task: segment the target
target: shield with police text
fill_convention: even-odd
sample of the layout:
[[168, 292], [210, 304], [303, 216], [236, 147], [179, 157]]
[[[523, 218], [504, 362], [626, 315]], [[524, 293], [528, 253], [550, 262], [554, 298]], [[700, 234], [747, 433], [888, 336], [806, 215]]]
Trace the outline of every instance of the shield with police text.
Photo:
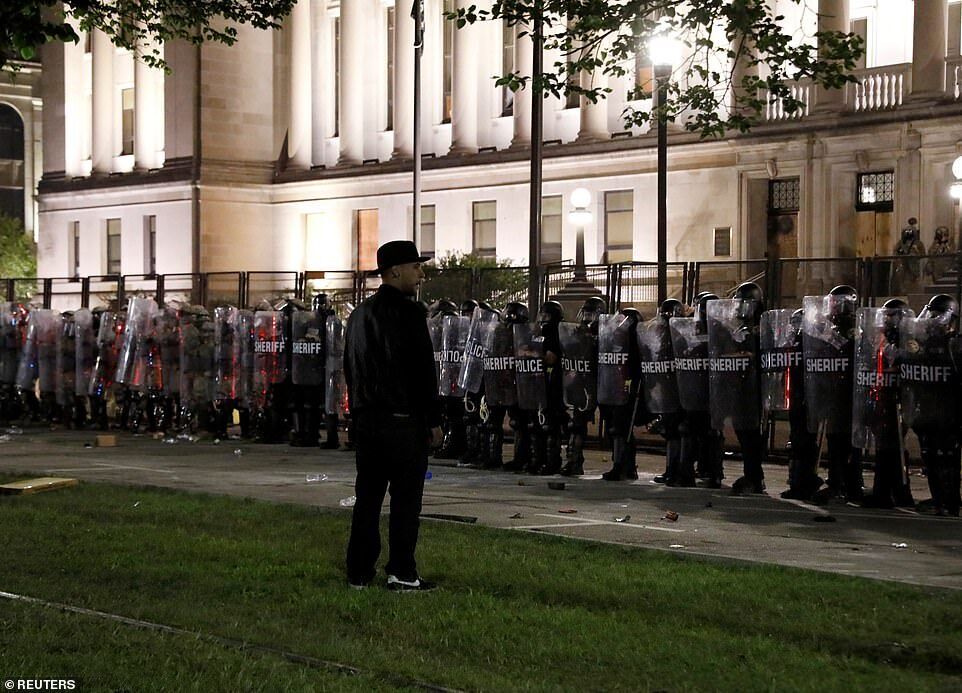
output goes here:
[[562, 321], [559, 325], [559, 335], [562, 351], [563, 386], [565, 403], [576, 411], [593, 412], [597, 405], [597, 366], [598, 344], [597, 339], [586, 326]]
[[499, 314], [477, 306], [472, 314], [465, 343], [464, 356], [458, 376], [458, 386], [466, 392], [474, 394], [478, 393], [482, 387], [484, 376], [484, 359], [486, 355], [486, 344], [489, 340], [489, 336], [499, 321]]
[[823, 296], [806, 296], [803, 300], [804, 315], [802, 328], [803, 355], [805, 376], [805, 395], [807, 406], [809, 431], [815, 434], [824, 421], [827, 433], [843, 433], [851, 430], [854, 363], [854, 323], [850, 327], [833, 319], [828, 303]]
[[698, 329], [696, 318], [684, 317], [674, 317], [669, 319], [669, 325], [672, 338], [676, 381], [678, 389], [679, 401], [683, 409], [688, 412], [703, 412], [709, 410], [709, 375], [708, 334]]
[[344, 338], [345, 324], [335, 315], [329, 315], [326, 320], [326, 344], [327, 348], [326, 365], [325, 410], [327, 414], [343, 417], [348, 413], [348, 394], [344, 372]]
[[87, 396], [97, 355], [97, 336], [94, 330], [94, 316], [89, 309], [84, 308], [76, 311], [74, 317], [76, 339], [75, 340], [75, 384], [74, 395], [82, 397]]
[[899, 448], [901, 435], [898, 412], [899, 396], [899, 337], [902, 320], [914, 317], [914, 313], [908, 309], [873, 308], [858, 309], [855, 343], [855, 363], [852, 420], [852, 445], [857, 448], [870, 448], [894, 450]]
[[645, 403], [649, 412], [656, 414], [678, 413], [681, 408], [674, 364], [674, 355], [669, 322], [659, 316], [637, 327], [637, 337]]
[[485, 345], [486, 353], [484, 360], [484, 386], [486, 403], [490, 407], [509, 407], [517, 405], [517, 392], [515, 378], [514, 342], [512, 325], [499, 322], [492, 326]]
[[760, 349], [762, 408], [765, 413], [776, 411], [789, 411], [793, 395], [797, 397], [796, 388], [803, 389], [802, 348], [800, 326], [793, 326], [791, 318], [794, 311], [790, 309], [768, 310], [762, 314], [760, 324]]
[[631, 366], [629, 362], [631, 355], [631, 322], [626, 316], [619, 314], [601, 314], [598, 319], [599, 328], [597, 377], [598, 381], [598, 401], [600, 405], [621, 406], [626, 404], [630, 401], [631, 375]]
[[940, 317], [904, 319], [900, 328], [901, 356], [899, 367], [899, 383], [904, 423], [920, 434], [945, 434], [958, 431], [960, 424], [960, 393], [962, 385], [956, 364], [960, 362], [958, 338], [950, 334], [949, 325]]
[[[291, 368], [292, 384], [300, 386], [323, 386], [325, 378], [326, 355], [326, 322], [328, 316], [317, 311], [299, 311], [292, 314], [292, 339]], [[273, 382], [282, 382], [282, 379]]]
[[443, 349], [443, 344], [442, 340], [443, 334], [443, 319], [445, 316], [440, 314], [435, 316], [430, 316], [426, 318], [430, 338], [432, 343], [437, 377], [440, 378], [441, 364]]
[[463, 397], [465, 392], [458, 384], [458, 378], [464, 356], [465, 349], [471, 318], [467, 316], [458, 316], [448, 315], [443, 318], [442, 325], [442, 343], [441, 364], [439, 380], [439, 395], [449, 397]]
[[758, 313], [755, 307], [745, 305], [746, 301], [722, 299], [708, 302], [707, 307], [709, 340], [710, 404], [712, 427], [720, 432], [728, 423], [735, 431], [760, 429], [759, 341], [757, 328], [748, 316]]
[[547, 404], [547, 382], [545, 368], [543, 339], [538, 328], [530, 323], [520, 323], [513, 326], [515, 364], [515, 380], [517, 388], [517, 403], [520, 408], [529, 411], [543, 411]]

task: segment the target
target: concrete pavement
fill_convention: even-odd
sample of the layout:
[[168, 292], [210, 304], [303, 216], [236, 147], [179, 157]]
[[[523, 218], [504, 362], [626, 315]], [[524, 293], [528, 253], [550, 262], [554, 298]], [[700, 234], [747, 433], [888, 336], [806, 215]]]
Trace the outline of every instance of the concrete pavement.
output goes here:
[[[777, 498], [786, 485], [784, 466], [766, 466], [767, 495], [733, 497], [728, 490], [667, 488], [650, 482], [664, 465], [657, 456], [639, 454], [639, 481], [606, 483], [599, 476], [608, 466], [605, 452], [588, 452], [585, 477], [568, 479], [471, 470], [431, 461], [432, 478], [426, 482], [423, 515], [462, 520], [513, 531], [555, 534], [583, 540], [601, 541], [729, 560], [769, 563], [962, 590], [962, 521], [903, 510], [873, 510], [851, 507], [838, 500], [821, 507]], [[353, 494], [353, 453], [262, 445], [237, 440], [166, 443], [146, 435], [117, 434], [117, 448], [85, 447], [94, 441], [95, 433], [29, 428], [0, 442], [0, 471], [74, 477], [83, 481], [156, 486], [334, 508]], [[916, 500], [928, 497], [924, 478], [912, 477]], [[726, 461], [727, 481], [739, 477], [740, 461]], [[549, 490], [547, 481], [565, 481], [565, 490]], [[665, 519], [666, 510], [678, 513], [677, 521]]]

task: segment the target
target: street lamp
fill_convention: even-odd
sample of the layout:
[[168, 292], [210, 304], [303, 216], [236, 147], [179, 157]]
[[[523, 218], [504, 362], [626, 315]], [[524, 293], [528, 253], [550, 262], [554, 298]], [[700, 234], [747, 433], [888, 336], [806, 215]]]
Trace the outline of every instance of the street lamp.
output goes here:
[[652, 60], [654, 77], [656, 84], [654, 107], [657, 118], [657, 195], [658, 199], [657, 216], [657, 301], [659, 306], [667, 297], [667, 119], [664, 107], [667, 100], [668, 83], [673, 67], [680, 59], [680, 43], [668, 34], [661, 34], [653, 37], [649, 44], [649, 54]]
[[569, 222], [576, 227], [576, 250], [574, 276], [574, 282], [586, 282], [587, 278], [585, 266], [584, 247], [584, 228], [590, 224], [592, 219], [592, 214], [589, 208], [591, 201], [591, 194], [587, 189], [579, 187], [571, 193], [570, 198], [572, 209], [569, 213]]

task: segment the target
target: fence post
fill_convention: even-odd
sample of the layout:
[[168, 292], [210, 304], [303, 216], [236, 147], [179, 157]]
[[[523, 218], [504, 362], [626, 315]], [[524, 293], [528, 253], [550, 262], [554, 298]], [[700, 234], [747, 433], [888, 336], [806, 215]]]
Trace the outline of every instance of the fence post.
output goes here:
[[52, 278], [44, 278], [42, 281], [42, 307], [45, 309], [50, 309], [52, 305]]
[[956, 278], [955, 297], [958, 303], [962, 304], [962, 253], [956, 254]]
[[209, 309], [208, 302], [208, 277], [207, 273], [198, 273], [198, 298], [200, 304]]
[[240, 272], [238, 279], [238, 307], [246, 307], [248, 303], [249, 282], [249, 272]]
[[124, 275], [117, 275], [117, 309], [123, 311], [126, 303]]
[[90, 288], [90, 277], [86, 276], [81, 279], [81, 308], [89, 308]]
[[165, 296], [165, 286], [164, 275], [159, 274], [154, 276], [156, 281], [155, 296], [158, 305], [163, 305]]

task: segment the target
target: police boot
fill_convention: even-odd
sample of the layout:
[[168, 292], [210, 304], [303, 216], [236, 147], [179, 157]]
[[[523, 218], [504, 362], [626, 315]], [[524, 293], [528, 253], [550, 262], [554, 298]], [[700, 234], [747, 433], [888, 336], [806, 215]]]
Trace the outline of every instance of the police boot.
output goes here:
[[531, 437], [531, 445], [532, 451], [529, 464], [526, 469], [528, 473], [534, 475], [541, 474], [547, 463], [547, 434], [541, 426], [534, 425]]
[[682, 468], [682, 452], [683, 444], [681, 438], [672, 438], [667, 441], [666, 450], [668, 481], [665, 483], [669, 486], [682, 487], [691, 487], [695, 485], [694, 477], [692, 473], [686, 477]]
[[623, 468], [624, 478], [628, 480], [637, 480], [638, 476], [636, 460], [637, 448], [637, 441], [632, 434], [626, 442], [624, 453], [625, 457]]
[[320, 445], [324, 449], [339, 449], [339, 444], [338, 421], [338, 416], [334, 414], [327, 414], [325, 418], [326, 441]]
[[307, 447], [311, 445], [306, 434], [307, 429], [305, 412], [302, 410], [297, 410], [292, 413], [292, 429], [290, 441], [290, 445], [294, 447]]
[[624, 479], [624, 471], [625, 449], [627, 442], [621, 435], [612, 437], [612, 467], [609, 471], [602, 473], [602, 478], [607, 481], [620, 481]]
[[846, 500], [850, 502], [859, 502], [863, 499], [864, 491], [863, 486], [864, 482], [861, 465], [861, 455], [859, 450], [853, 450], [851, 455], [845, 467], [845, 492]]
[[583, 453], [584, 435], [577, 433], [572, 433], [569, 438], [566, 453], [566, 463], [559, 472], [564, 476], [580, 476], [584, 474], [584, 457]]
[[524, 471], [529, 465], [531, 460], [531, 437], [526, 427], [519, 426], [514, 432], [513, 459], [503, 465], [503, 469], [507, 471], [518, 472]]
[[540, 474], [545, 475], [555, 475], [562, 471], [561, 446], [561, 436], [560, 431], [552, 431], [547, 433], [546, 438], [546, 465], [540, 469]]
[[497, 469], [502, 467], [503, 461], [503, 431], [499, 425], [492, 430], [485, 431], [486, 449], [484, 460], [484, 469]]
[[480, 459], [481, 455], [480, 448], [480, 430], [477, 424], [472, 423], [465, 426], [465, 439], [466, 443], [464, 451], [459, 460], [459, 466], [480, 467]]

